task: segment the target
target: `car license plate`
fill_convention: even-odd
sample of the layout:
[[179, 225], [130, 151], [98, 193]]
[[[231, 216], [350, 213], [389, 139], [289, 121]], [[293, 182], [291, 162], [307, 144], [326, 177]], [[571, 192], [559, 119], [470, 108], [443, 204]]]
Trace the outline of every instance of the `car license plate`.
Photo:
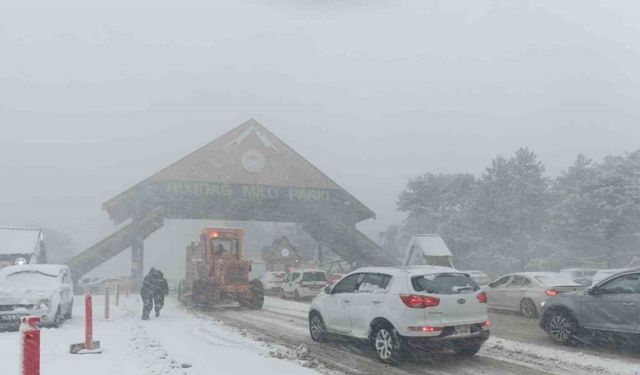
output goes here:
[[470, 335], [471, 333], [471, 329], [470, 325], [463, 325], [461, 326], [457, 326], [455, 327], [455, 331], [456, 335]]
[[20, 318], [20, 316], [15, 314], [9, 314], [7, 315], [0, 315], [0, 320], [19, 320]]

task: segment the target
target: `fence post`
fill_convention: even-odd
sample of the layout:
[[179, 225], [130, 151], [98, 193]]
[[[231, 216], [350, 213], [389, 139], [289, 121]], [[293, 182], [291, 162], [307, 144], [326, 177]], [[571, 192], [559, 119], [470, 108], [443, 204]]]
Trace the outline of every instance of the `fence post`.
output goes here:
[[37, 325], [40, 321], [40, 317], [28, 316], [22, 318], [20, 327], [22, 346], [21, 358], [22, 362], [21, 364], [22, 370], [21, 375], [40, 375], [40, 330]]
[[108, 285], [109, 284], [105, 285], [105, 294], [104, 313], [104, 319], [107, 320], [109, 319], [110, 305], [110, 289]]
[[120, 294], [120, 283], [118, 282], [116, 282], [115, 287], [115, 305], [118, 306], [119, 306]]
[[93, 319], [92, 304], [92, 296], [90, 292], [85, 295], [85, 348], [89, 350], [93, 350], [93, 331], [92, 327], [93, 327], [92, 323]]

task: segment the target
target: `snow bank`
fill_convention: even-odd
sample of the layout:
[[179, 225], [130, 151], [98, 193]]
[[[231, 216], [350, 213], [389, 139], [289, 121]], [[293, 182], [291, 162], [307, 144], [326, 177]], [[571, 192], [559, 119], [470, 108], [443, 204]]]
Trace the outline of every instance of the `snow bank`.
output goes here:
[[[281, 375], [286, 374], [306, 375], [319, 374], [315, 370], [301, 367], [309, 364], [300, 360], [300, 355], [278, 355], [287, 351], [275, 345], [259, 341], [205, 317], [197, 317], [182, 308], [174, 300], [169, 299], [159, 318], [153, 318], [149, 321], [140, 321], [141, 305], [138, 296], [127, 299], [121, 298], [121, 307], [112, 306], [111, 320], [107, 321], [101, 318], [103, 307], [101, 298], [94, 298], [94, 339], [100, 341], [104, 353], [97, 355], [69, 355], [69, 344], [83, 342], [83, 304], [77, 296], [73, 319], [64, 323], [60, 329], [42, 329], [42, 373], [49, 375], [86, 374], [97, 375], [210, 375], [214, 370], [216, 375], [239, 374]], [[3, 360], [2, 374], [19, 374], [20, 342], [19, 332], [0, 332], [0, 350]]]

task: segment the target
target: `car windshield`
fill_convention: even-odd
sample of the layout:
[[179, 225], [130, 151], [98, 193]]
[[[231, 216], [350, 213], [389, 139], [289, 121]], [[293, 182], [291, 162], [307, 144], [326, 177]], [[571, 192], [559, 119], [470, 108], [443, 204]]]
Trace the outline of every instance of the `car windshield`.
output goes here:
[[433, 294], [456, 294], [477, 291], [479, 287], [476, 282], [465, 274], [448, 273], [446, 274], [434, 274], [412, 277], [412, 284], [415, 291]]
[[39, 272], [17, 272], [6, 276], [0, 285], [4, 289], [42, 289], [51, 288], [58, 277]]
[[282, 274], [278, 273], [279, 274], [272, 274], [270, 277], [270, 279], [276, 281], [280, 281], [284, 280], [285, 276], [286, 275]]
[[326, 281], [326, 276], [324, 272], [304, 272], [302, 280], [305, 281]]

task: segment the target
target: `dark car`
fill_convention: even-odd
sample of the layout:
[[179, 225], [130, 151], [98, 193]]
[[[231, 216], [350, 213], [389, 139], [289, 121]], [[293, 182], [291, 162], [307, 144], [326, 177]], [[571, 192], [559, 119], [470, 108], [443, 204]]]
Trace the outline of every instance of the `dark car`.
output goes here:
[[546, 302], [541, 311], [539, 323], [553, 341], [564, 344], [571, 344], [577, 342], [581, 332], [588, 331], [594, 333], [636, 335], [640, 334], [640, 268], [634, 268], [610, 276], [584, 291], [557, 295]]

